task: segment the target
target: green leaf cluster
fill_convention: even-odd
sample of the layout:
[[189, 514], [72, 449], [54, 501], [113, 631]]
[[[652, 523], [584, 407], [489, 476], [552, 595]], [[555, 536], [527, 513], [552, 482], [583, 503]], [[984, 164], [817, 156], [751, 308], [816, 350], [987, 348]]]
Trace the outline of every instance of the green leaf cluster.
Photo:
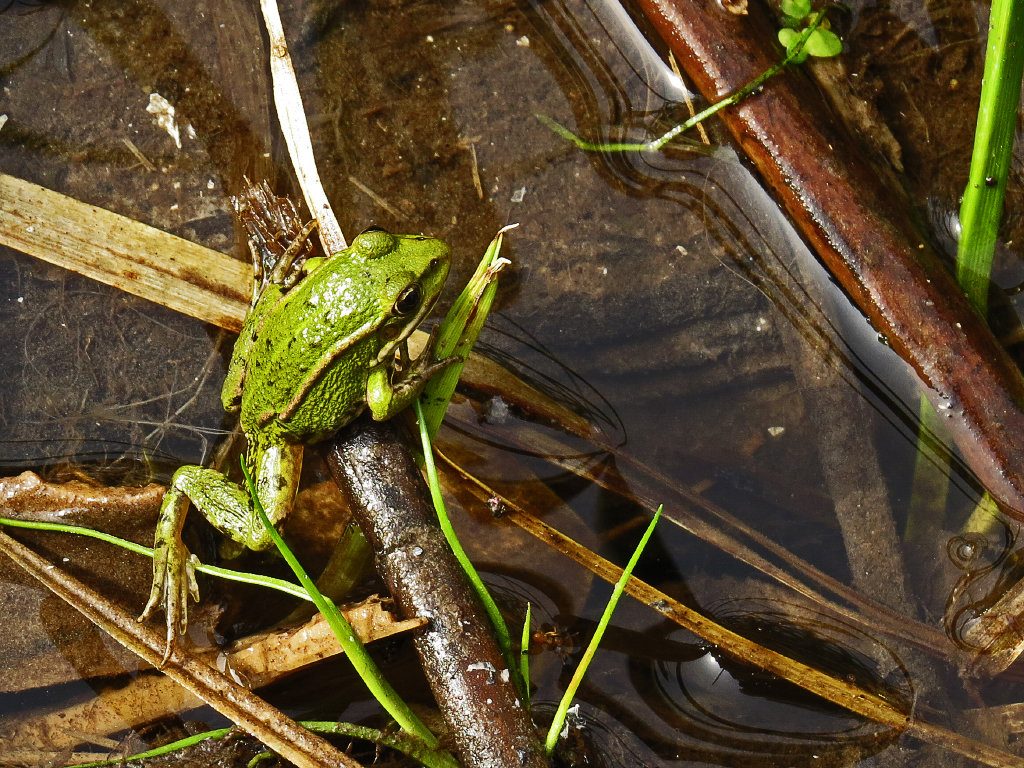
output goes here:
[[793, 55], [792, 62], [801, 63], [809, 56], [824, 58], [836, 56], [842, 51], [842, 43], [836, 34], [823, 26], [813, 30], [803, 44], [802, 49], [794, 53], [794, 49], [799, 45], [802, 34], [810, 20], [812, 11], [810, 0], [783, 0], [781, 8], [782, 10], [784, 27], [778, 31], [778, 40], [787, 49], [787, 55]]

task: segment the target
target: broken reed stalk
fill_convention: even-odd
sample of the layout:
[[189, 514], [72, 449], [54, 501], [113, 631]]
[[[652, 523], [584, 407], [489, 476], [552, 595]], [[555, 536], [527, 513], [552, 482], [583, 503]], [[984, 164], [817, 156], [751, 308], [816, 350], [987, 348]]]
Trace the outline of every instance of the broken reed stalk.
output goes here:
[[269, 39], [270, 64], [277, 115], [300, 186], [310, 212], [318, 220], [320, 237], [325, 253], [332, 254], [344, 249], [347, 243], [321, 183], [312, 147], [311, 136], [305, 116], [301, 95], [275, 0], [261, 0], [260, 5]]
[[[909, 219], [907, 208], [866, 163], [803, 74], [790, 70], [767, 82], [762, 91], [719, 115], [824, 263], [886, 341], [916, 371], [933, 406], [942, 414], [970, 468], [1007, 514], [1024, 519], [1024, 378]], [[778, 57], [771, 45], [775, 29], [758, 3], [750, 3], [747, 15], [731, 14], [719, 4], [690, 0], [638, 0], [639, 5], [705, 97], [712, 102], [727, 96], [773, 65]]]
[[162, 666], [163, 672], [280, 755], [301, 768], [321, 768], [327, 764], [359, 768], [359, 764], [320, 737], [299, 726], [295, 722], [223, 673], [215, 670], [197, 656], [172, 647], [164, 665], [165, 636], [113, 606], [99, 594], [0, 531], [0, 550], [120, 643], [154, 666]]

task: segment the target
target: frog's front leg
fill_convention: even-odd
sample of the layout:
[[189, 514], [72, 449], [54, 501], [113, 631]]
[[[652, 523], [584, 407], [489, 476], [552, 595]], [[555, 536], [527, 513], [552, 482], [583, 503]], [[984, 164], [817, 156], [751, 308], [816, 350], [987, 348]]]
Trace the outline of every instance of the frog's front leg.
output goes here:
[[[168, 650], [173, 646], [176, 635], [187, 630], [187, 602], [189, 594], [198, 601], [198, 589], [194, 574], [196, 559], [187, 549], [180, 538], [189, 501], [216, 527], [237, 542], [253, 550], [266, 549], [272, 542], [254, 509], [247, 489], [229, 480], [218, 471], [197, 466], [183, 466], [175, 473], [162, 502], [155, 534], [153, 583], [149, 600], [139, 620], [148, 619], [157, 607], [163, 607], [166, 617]], [[302, 445], [285, 443], [268, 444], [250, 440], [247, 462], [255, 477], [256, 490], [264, 510], [273, 524], [279, 523], [291, 511], [301, 470]]]
[[370, 367], [367, 382], [366, 400], [372, 416], [377, 421], [387, 420], [411, 404], [422, 392], [429, 379], [450, 365], [460, 360], [459, 356], [450, 356], [431, 363], [439, 326], [435, 326], [426, 345], [417, 358], [409, 362], [404, 341], [400, 349], [404, 369], [397, 375], [393, 374], [390, 366], [383, 363], [379, 363]]

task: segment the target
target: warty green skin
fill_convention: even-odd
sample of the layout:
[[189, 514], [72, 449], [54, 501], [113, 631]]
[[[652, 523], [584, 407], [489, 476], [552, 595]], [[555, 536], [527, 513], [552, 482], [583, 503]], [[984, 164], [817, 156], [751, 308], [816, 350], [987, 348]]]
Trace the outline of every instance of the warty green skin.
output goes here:
[[[376, 420], [386, 420], [413, 402], [429, 378], [452, 360], [429, 364], [430, 347], [393, 381], [395, 352], [430, 310], [443, 287], [451, 264], [446, 244], [425, 236], [394, 235], [378, 230], [359, 234], [350, 247], [326, 259], [309, 259], [303, 266], [304, 277], [292, 288], [270, 281], [257, 292], [236, 343], [221, 396], [226, 411], [239, 413], [248, 462], [263, 509], [275, 525], [285, 518], [293, 505], [300, 472], [303, 444], [326, 438], [368, 408]], [[254, 511], [247, 489], [215, 470], [185, 465], [176, 472], [162, 503], [155, 536], [154, 579], [149, 600], [140, 621], [162, 605], [167, 618], [168, 648], [187, 626], [187, 596], [198, 599], [193, 559], [180, 538], [189, 499], [215, 527], [249, 549], [265, 549], [271, 542]]]

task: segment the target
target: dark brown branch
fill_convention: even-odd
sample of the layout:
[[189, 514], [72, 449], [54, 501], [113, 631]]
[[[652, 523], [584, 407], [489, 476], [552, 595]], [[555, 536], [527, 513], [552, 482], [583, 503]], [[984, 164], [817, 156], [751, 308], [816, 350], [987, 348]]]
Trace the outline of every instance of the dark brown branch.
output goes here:
[[365, 416], [343, 430], [330, 446], [327, 461], [355, 517], [375, 552], [377, 567], [404, 618], [423, 617], [430, 621], [414, 638], [422, 665], [450, 732], [462, 764], [468, 768], [506, 768], [512, 766], [539, 768], [548, 764], [534, 727], [520, 701], [485, 614], [439, 528], [420, 470], [390, 423], [377, 423]]
[[[864, 163], [813, 87], [799, 72], [790, 70], [770, 80], [762, 92], [720, 113], [731, 133], [839, 282], [899, 355], [913, 367], [925, 385], [928, 398], [945, 420], [971, 469], [1007, 513], [1024, 520], [1024, 381], [1017, 367], [993, 337], [984, 321], [973, 311], [955, 282], [911, 223], [904, 204], [883, 183], [878, 173]], [[637, 0], [643, 10], [704, 95], [714, 102], [754, 79], [778, 60], [774, 28], [756, 2], [743, 17], [728, 12], [715, 0]]]

